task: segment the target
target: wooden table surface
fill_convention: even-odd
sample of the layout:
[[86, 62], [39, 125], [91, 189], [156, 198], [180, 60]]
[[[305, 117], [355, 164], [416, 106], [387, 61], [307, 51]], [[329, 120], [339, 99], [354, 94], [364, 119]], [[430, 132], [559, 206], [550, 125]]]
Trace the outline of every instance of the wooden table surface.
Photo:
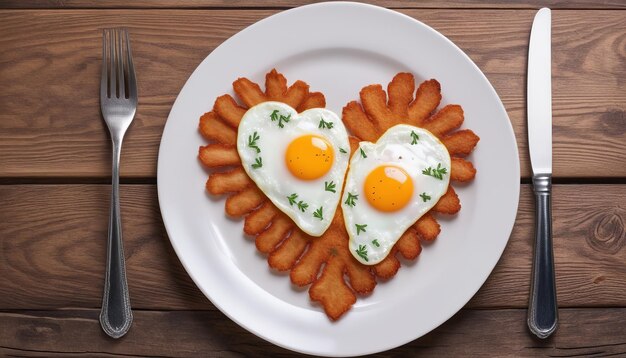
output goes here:
[[[156, 193], [156, 160], [161, 134], [172, 103], [193, 69], [220, 43], [250, 24], [285, 9], [304, 4], [304, 0], [255, 1], [197, 0], [176, 1], [6, 0], [0, 3], [0, 270], [0, 355], [23, 356], [139, 356], [232, 356], [269, 354], [282, 357], [293, 353], [258, 338], [232, 322], [203, 296], [183, 269], [170, 244], [162, 224]], [[626, 0], [528, 1], [422, 1], [380, 0], [375, 3], [397, 10], [422, 21], [444, 34], [466, 52], [487, 76], [503, 100], [516, 134], [522, 170], [520, 203], [516, 223], [503, 256], [485, 285], [457, 315], [428, 335], [381, 355], [474, 356], [599, 356], [626, 355]], [[544, 341], [533, 338], [525, 325], [533, 240], [533, 202], [526, 135], [525, 80], [529, 32], [535, 11], [544, 4], [553, 8], [553, 53], [554, 167], [553, 224], [560, 325], [555, 335]], [[121, 200], [128, 279], [135, 320], [129, 333], [117, 342], [105, 336], [97, 322], [102, 295], [110, 186], [110, 140], [99, 110], [99, 83], [102, 27], [123, 26], [130, 28], [140, 96], [138, 113], [127, 135], [122, 152]]]

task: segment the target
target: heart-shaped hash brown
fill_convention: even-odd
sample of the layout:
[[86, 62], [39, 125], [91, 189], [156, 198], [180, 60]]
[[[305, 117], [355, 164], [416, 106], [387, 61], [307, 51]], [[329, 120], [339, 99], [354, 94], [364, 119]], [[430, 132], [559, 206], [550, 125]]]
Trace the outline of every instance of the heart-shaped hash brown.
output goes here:
[[[270, 267], [279, 271], [290, 271], [291, 282], [299, 286], [311, 285], [309, 291], [311, 299], [320, 302], [328, 316], [333, 320], [337, 319], [356, 302], [356, 293], [365, 294], [375, 289], [376, 281], [370, 267], [363, 266], [354, 259], [348, 250], [348, 239], [339, 207], [330, 227], [321, 237], [313, 238], [305, 234], [264, 195], [248, 177], [243, 169], [236, 149], [237, 127], [246, 109], [265, 101], [277, 101], [285, 103], [301, 112], [307, 109], [325, 107], [325, 98], [320, 92], [309, 92], [309, 85], [299, 80], [289, 87], [284, 76], [273, 70], [266, 75], [266, 90], [262, 91], [258, 85], [245, 78], [240, 78], [233, 83], [234, 90], [243, 105], [239, 105], [229, 94], [217, 97], [212, 111], [205, 114], [200, 118], [199, 129], [203, 136], [213, 142], [199, 149], [199, 158], [207, 167], [221, 170], [211, 173], [205, 187], [213, 195], [226, 194], [225, 212], [232, 217], [245, 217], [244, 232], [255, 237], [256, 248], [261, 252], [267, 254]], [[357, 143], [351, 140], [352, 150]], [[343, 279], [347, 274], [348, 280]]]
[[[439, 83], [433, 79], [423, 82], [415, 92], [415, 77], [409, 73], [399, 73], [390, 82], [386, 93], [380, 84], [365, 86], [360, 93], [361, 103], [354, 101], [347, 104], [343, 109], [342, 118], [347, 129], [360, 140], [375, 142], [389, 128], [398, 124], [407, 124], [427, 129], [440, 139], [447, 149], [451, 157], [451, 169], [450, 176], [451, 182], [463, 182], [472, 180], [477, 172], [471, 162], [462, 159], [472, 152], [480, 138], [470, 130], [458, 130], [464, 121], [464, 110], [458, 105], [447, 105], [436, 112], [441, 100], [441, 88]], [[448, 189], [433, 208], [406, 231], [386, 258], [374, 267], [374, 271], [378, 277], [387, 278], [393, 277], [401, 265], [396, 255], [398, 252], [407, 259], [414, 259], [420, 252], [419, 238], [430, 242], [437, 237], [440, 231], [440, 227], [433, 213], [448, 214], [456, 214], [461, 208], [460, 201], [453, 187], [449, 185]]]
[[[415, 259], [421, 251], [420, 239], [433, 241], [440, 232], [439, 225], [431, 212], [426, 214], [400, 238], [387, 258], [375, 266], [365, 266], [356, 261], [348, 250], [348, 235], [345, 229], [340, 207], [337, 212], [329, 229], [319, 238], [310, 237], [297, 228], [292, 221], [272, 204], [247, 176], [241, 165], [236, 148], [237, 128], [241, 118], [248, 108], [264, 101], [278, 101], [288, 104], [301, 112], [307, 109], [325, 106], [325, 97], [319, 92], [310, 92], [307, 84], [299, 80], [288, 88], [285, 77], [273, 70], [266, 75], [265, 91], [244, 77], [233, 83], [234, 90], [243, 105], [238, 104], [229, 94], [217, 97], [212, 111], [201, 116], [199, 128], [203, 136], [213, 142], [199, 149], [199, 158], [207, 167], [221, 170], [211, 173], [205, 187], [213, 195], [226, 195], [225, 212], [232, 217], [245, 217], [244, 232], [255, 237], [256, 249], [268, 255], [269, 266], [279, 271], [290, 271], [291, 282], [299, 286], [311, 285], [308, 292], [312, 300], [320, 302], [329, 318], [336, 321], [356, 302], [356, 294], [367, 294], [376, 287], [376, 277], [389, 278], [394, 276], [401, 264], [396, 256], [398, 252], [408, 259]], [[479, 139], [469, 130], [455, 131], [463, 122], [463, 112], [459, 106], [448, 106], [431, 116], [441, 98], [439, 84], [433, 80], [423, 83], [413, 99], [414, 80], [411, 74], [398, 74], [389, 86], [389, 102], [380, 85], [367, 86], [361, 92], [363, 107], [357, 102], [350, 102], [343, 110], [343, 120], [346, 126], [355, 136], [350, 138], [352, 153], [357, 147], [360, 140], [376, 141], [386, 129], [397, 123], [408, 123], [426, 128], [439, 137], [448, 149], [452, 157], [451, 179], [459, 181], [471, 180], [475, 173], [473, 166], [461, 158], [471, 152]], [[452, 186], [431, 211], [440, 213], [453, 214], [460, 210], [460, 203]]]

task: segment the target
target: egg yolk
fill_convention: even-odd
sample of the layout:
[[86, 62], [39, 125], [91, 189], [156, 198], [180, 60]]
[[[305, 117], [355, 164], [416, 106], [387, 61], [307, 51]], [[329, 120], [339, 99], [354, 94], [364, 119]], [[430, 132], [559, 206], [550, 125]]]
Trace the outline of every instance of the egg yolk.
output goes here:
[[311, 180], [319, 178], [326, 174], [330, 169], [334, 160], [334, 154], [332, 145], [324, 138], [316, 135], [304, 135], [293, 140], [289, 145], [285, 154], [285, 162], [289, 170], [295, 177], [305, 180]]
[[413, 194], [413, 182], [405, 170], [397, 166], [389, 165], [384, 165], [376, 168], [367, 175], [364, 184], [364, 192], [369, 203], [375, 208], [381, 211], [387, 212], [391, 212], [399, 210], [408, 204]]

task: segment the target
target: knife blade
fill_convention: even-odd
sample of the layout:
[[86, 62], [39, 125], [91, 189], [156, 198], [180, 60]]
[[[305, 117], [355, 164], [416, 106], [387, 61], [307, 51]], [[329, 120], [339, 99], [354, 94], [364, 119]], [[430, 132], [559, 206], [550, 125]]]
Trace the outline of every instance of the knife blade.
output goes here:
[[536, 212], [535, 242], [532, 274], [527, 322], [531, 332], [540, 338], [547, 338], [557, 329], [558, 315], [552, 241], [551, 208], [552, 143], [551, 55], [551, 10], [543, 7], [535, 16], [531, 31], [528, 58], [527, 98], [528, 138], [530, 158], [533, 174], [533, 186], [536, 202], [535, 206]]

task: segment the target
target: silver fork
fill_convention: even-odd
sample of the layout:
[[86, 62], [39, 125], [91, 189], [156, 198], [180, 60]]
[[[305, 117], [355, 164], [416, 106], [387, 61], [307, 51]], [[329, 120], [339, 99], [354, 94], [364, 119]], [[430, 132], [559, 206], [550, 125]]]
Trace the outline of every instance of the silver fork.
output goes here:
[[130, 304], [125, 268], [125, 264], [122, 241], [122, 234], [119, 195], [119, 166], [122, 140], [136, 113], [137, 101], [137, 90], [135, 73], [131, 53], [130, 43], [127, 31], [119, 29], [105, 29], [103, 33], [103, 46], [100, 97], [101, 112], [110, 132], [113, 150], [111, 204], [108, 237], [106, 271], [102, 307], [100, 315], [100, 322], [104, 332], [113, 338], [119, 338], [126, 334], [130, 327], [133, 319]]

